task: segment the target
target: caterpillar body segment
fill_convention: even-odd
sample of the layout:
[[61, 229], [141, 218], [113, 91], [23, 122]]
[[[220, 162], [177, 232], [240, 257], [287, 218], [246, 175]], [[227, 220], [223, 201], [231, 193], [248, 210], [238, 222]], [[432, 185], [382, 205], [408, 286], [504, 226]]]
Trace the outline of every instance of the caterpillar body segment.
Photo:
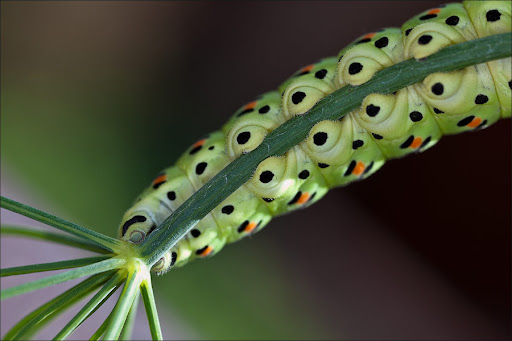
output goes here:
[[[486, 128], [500, 119], [511, 116], [512, 81], [511, 58], [472, 66], [452, 72], [431, 74], [423, 81], [388, 95], [374, 94], [367, 96], [360, 107], [339, 120], [318, 122], [306, 139], [280, 157], [271, 157], [260, 163], [251, 179], [206, 216], [153, 267], [154, 272], [162, 274], [174, 266], [181, 266], [196, 258], [208, 257], [216, 253], [227, 243], [234, 242], [262, 229], [274, 216], [309, 206], [324, 196], [329, 189], [368, 177], [379, 169], [387, 159], [401, 157], [410, 153], [421, 152], [435, 145], [444, 134], [454, 134]], [[377, 71], [410, 58], [422, 59], [447, 46], [497, 33], [511, 32], [511, 1], [469, 1], [445, 5], [425, 11], [406, 22], [401, 28], [387, 28], [361, 36], [335, 56], [304, 66], [274, 91], [263, 94], [238, 109], [221, 129], [197, 140], [172, 166], [161, 172], [124, 215], [119, 231], [120, 238], [135, 243], [142, 241], [190, 196], [235, 158], [256, 148], [268, 133], [295, 115], [303, 115], [325, 96], [346, 85], [359, 85], [369, 80]]]

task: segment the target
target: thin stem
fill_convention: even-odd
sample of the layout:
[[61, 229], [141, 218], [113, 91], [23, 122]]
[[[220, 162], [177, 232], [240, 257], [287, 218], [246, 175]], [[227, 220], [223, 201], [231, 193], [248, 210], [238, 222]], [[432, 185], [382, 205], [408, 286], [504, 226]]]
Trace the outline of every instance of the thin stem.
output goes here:
[[41, 222], [89, 241], [102, 248], [112, 252], [116, 251], [119, 244], [118, 240], [80, 226], [45, 212], [2, 196], [0, 198], [0, 206], [6, 209], [20, 214], [30, 218]]
[[123, 280], [123, 277], [119, 272], [111, 278], [95, 295], [73, 318], [55, 337], [54, 340], [63, 340], [65, 339], [80, 326], [80, 324], [84, 321], [97, 309], [105, 302], [107, 298], [115, 292]]
[[111, 251], [97, 246], [96, 244], [70, 236], [59, 233], [56, 233], [30, 228], [14, 226], [2, 226], [0, 229], [0, 233], [2, 237], [7, 236], [20, 236], [43, 240], [47, 241], [61, 244], [72, 247], [75, 247], [99, 253], [110, 253]]
[[136, 290], [136, 296], [125, 323], [119, 338], [121, 340], [131, 340], [137, 312], [139, 301], [140, 292]]
[[373, 93], [390, 94], [402, 88], [421, 81], [431, 73], [451, 71], [496, 59], [510, 57], [512, 48], [512, 33], [504, 33], [469, 41], [444, 48], [438, 52], [420, 61], [412, 59], [391, 66], [376, 73], [371, 80], [357, 87], [346, 86], [330, 94], [320, 101], [306, 114], [292, 118], [271, 132], [255, 150], [234, 160], [196, 192], [175, 211], [152, 233], [140, 245], [141, 256], [148, 266], [152, 266], [173, 246], [182, 238], [206, 215], [250, 178], [260, 162], [269, 157], [282, 155], [288, 150], [305, 139], [313, 126], [320, 121], [329, 120], [336, 120], [359, 107], [366, 96]]
[[154, 340], [163, 340], [163, 337], [160, 324], [156, 306], [153, 290], [152, 289], [151, 278], [147, 278], [149, 279], [143, 281], [141, 285], [141, 291], [143, 300], [147, 315], [149, 325], [153, 341]]
[[110, 318], [110, 321], [104, 336], [104, 340], [116, 340], [118, 339], [129, 312], [136, 296], [137, 291], [143, 278], [142, 273], [136, 269], [134, 271], [130, 272], [122, 292]]
[[44, 263], [38, 264], [0, 269], [0, 277], [6, 277], [16, 275], [27, 274], [41, 272], [71, 268], [81, 267], [102, 261], [111, 258], [111, 256], [98, 256], [96, 257], [92, 257], [69, 260], [64, 261]]
[[26, 316], [5, 334], [3, 338], [5, 340], [19, 339], [23, 336], [34, 333], [45, 325], [49, 320], [65, 310], [90, 293], [107, 281], [109, 277], [113, 275], [113, 271], [107, 273], [99, 274], [91, 277], [85, 280], [44, 304]]
[[103, 272], [121, 267], [125, 263], [125, 259], [114, 258], [103, 260], [103, 261], [68, 271], [44, 278], [21, 284], [1, 291], [1, 300], [39, 289], [74, 279]]

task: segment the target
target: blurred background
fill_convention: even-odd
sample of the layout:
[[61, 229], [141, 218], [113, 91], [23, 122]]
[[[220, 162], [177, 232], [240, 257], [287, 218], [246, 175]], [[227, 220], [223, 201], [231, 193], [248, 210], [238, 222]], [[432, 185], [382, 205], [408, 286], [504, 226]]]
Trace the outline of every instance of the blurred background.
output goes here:
[[[1, 194], [114, 237], [122, 214], [159, 171], [168, 166], [201, 135], [219, 128], [238, 107], [278, 85], [300, 67], [337, 52], [356, 37], [383, 27], [398, 26], [419, 12], [442, 4], [438, 1], [249, 2], [1, 2]], [[227, 247], [212, 259], [200, 260], [153, 280], [166, 339], [510, 339], [511, 293], [511, 132], [509, 119], [481, 132], [446, 137], [428, 152], [389, 162], [373, 178], [332, 191], [315, 206], [274, 220], [262, 233]], [[85, 257], [88, 253], [15, 238], [1, 238], [1, 267]], [[65, 285], [1, 302], [1, 334], [27, 313], [69, 286]], [[74, 338], [88, 338], [109, 312], [109, 305], [79, 329]], [[40, 225], [2, 210], [2, 224]], [[142, 340], [150, 337], [142, 307], [134, 336]], [[48, 340], [70, 320], [69, 314], [36, 337]], [[1, 279], [4, 287], [28, 277]]]

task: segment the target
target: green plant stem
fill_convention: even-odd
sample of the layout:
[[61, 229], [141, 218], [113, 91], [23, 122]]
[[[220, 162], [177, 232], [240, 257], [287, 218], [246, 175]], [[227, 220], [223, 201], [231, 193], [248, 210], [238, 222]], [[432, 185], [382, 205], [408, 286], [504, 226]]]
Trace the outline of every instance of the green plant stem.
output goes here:
[[104, 260], [96, 263], [54, 275], [18, 285], [1, 291], [1, 300], [8, 298], [56, 284], [82, 277], [99, 273], [121, 267], [125, 263], [125, 259], [114, 258]]
[[143, 279], [141, 272], [136, 270], [129, 273], [125, 285], [117, 303], [113, 310], [109, 319], [110, 321], [104, 336], [104, 340], [116, 340], [118, 339], [129, 312], [137, 295], [137, 291]]
[[106, 301], [116, 290], [122, 281], [124, 277], [118, 272], [97, 292], [91, 300], [86, 303], [86, 304], [60, 332], [55, 336], [54, 340], [63, 340], [65, 339], [80, 326], [80, 324], [84, 321]]
[[148, 280], [143, 281], [140, 288], [147, 316], [151, 334], [153, 340], [163, 340], [163, 337], [161, 329], [155, 301], [154, 294], [152, 289], [151, 278], [146, 279]]
[[0, 198], [0, 203], [1, 207], [54, 227], [63, 231], [67, 232], [83, 239], [87, 240], [96, 245], [111, 252], [115, 252], [119, 244], [118, 240], [80, 226], [45, 212], [2, 196]]
[[56, 262], [45, 263], [23, 266], [0, 269], [0, 277], [6, 277], [16, 275], [27, 274], [41, 272], [71, 268], [81, 267], [102, 261], [112, 257], [110, 256], [98, 256], [96, 257], [92, 257], [69, 260]]
[[5, 334], [3, 338], [5, 340], [19, 339], [29, 333], [32, 334], [45, 325], [53, 317], [62, 312], [93, 291], [108, 280], [109, 277], [113, 275], [113, 271], [93, 276], [85, 280], [44, 304], [26, 316]]
[[125, 323], [119, 338], [121, 340], [131, 340], [137, 312], [139, 301], [140, 292], [136, 290], [135, 298]]
[[243, 184], [249, 180], [259, 163], [268, 157], [281, 155], [305, 139], [313, 126], [320, 121], [329, 120], [336, 120], [359, 107], [366, 96], [373, 93], [389, 94], [407, 86], [420, 82], [431, 73], [452, 71], [472, 65], [511, 56], [512, 33], [504, 33], [461, 43], [447, 47], [420, 61], [412, 59], [391, 66], [376, 73], [371, 80], [357, 87], [346, 86], [332, 93], [321, 100], [306, 114], [292, 118], [271, 132], [255, 150], [234, 160], [196, 192], [175, 211], [152, 233], [140, 244], [140, 256], [151, 267], [173, 246], [182, 238], [206, 215]]
[[91, 243], [86, 240], [77, 239], [77, 238], [62, 234], [56, 233], [30, 228], [14, 226], [2, 226], [0, 229], [0, 233], [2, 237], [9, 236], [19, 236], [26, 237], [43, 240], [56, 243], [62, 244], [67, 246], [79, 248], [99, 253], [110, 253], [110, 251], [106, 249], [98, 247], [96, 244]]

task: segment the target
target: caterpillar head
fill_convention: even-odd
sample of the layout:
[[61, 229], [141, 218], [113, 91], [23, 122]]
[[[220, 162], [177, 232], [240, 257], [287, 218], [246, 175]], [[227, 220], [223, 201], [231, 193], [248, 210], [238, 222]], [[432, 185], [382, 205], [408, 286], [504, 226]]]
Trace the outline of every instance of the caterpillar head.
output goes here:
[[137, 244], [143, 241], [156, 227], [156, 225], [146, 212], [142, 211], [137, 211], [135, 212], [128, 212], [125, 216], [121, 224], [120, 231], [120, 239], [128, 241]]

